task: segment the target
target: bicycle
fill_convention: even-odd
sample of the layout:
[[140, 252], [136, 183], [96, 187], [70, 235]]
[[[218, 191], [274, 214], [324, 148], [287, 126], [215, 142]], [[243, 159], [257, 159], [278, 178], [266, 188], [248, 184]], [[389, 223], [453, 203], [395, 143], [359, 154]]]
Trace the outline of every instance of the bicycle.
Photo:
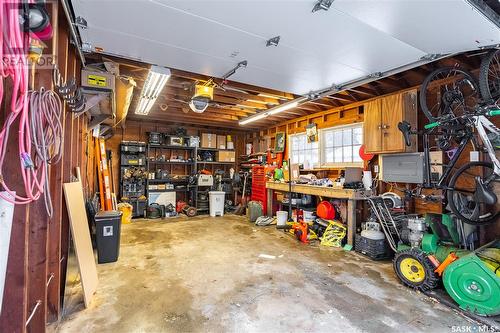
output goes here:
[[[424, 165], [424, 182], [418, 188], [444, 189], [450, 210], [460, 219], [468, 224], [483, 225], [498, 221], [500, 210], [496, 192], [500, 194], [500, 163], [495, 152], [500, 140], [500, 130], [487, 118], [500, 115], [499, 101], [500, 97], [500, 50], [493, 50], [483, 58], [480, 69], [478, 85], [472, 75], [466, 71], [456, 68], [440, 68], [431, 73], [423, 82], [420, 93], [420, 101], [422, 110], [431, 123], [425, 125], [423, 131], [413, 131], [408, 122], [399, 122], [398, 127], [403, 134], [406, 144], [410, 145], [410, 134], [423, 135]], [[437, 145], [440, 150], [448, 150], [450, 161], [437, 181], [431, 181], [431, 166], [429, 137], [437, 135]], [[490, 161], [472, 161], [463, 165], [452, 175], [456, 164], [470, 142], [474, 151], [486, 152]], [[431, 91], [435, 91], [438, 96], [429, 96]], [[453, 141], [459, 146], [452, 149]], [[436, 129], [440, 129], [440, 133], [435, 133]]]

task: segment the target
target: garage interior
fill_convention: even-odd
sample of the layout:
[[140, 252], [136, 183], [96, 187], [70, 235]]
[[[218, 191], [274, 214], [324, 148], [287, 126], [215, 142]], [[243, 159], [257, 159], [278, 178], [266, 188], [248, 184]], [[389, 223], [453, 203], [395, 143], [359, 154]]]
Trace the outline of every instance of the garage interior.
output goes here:
[[494, 0], [382, 1], [314, 0], [288, 1], [142, 1], [6, 1], [0, 4], [2, 32], [0, 166], [0, 332], [358, 332], [500, 332], [500, 129], [500, 3]]

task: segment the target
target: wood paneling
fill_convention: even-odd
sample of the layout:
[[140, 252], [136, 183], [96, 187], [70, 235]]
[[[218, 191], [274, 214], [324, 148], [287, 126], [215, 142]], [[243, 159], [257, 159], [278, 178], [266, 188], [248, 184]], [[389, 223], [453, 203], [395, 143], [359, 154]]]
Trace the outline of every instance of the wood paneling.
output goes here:
[[[63, 115], [64, 137], [63, 157], [59, 163], [49, 166], [49, 188], [51, 189], [54, 214], [52, 218], [47, 217], [43, 197], [29, 205], [16, 205], [15, 207], [2, 312], [0, 316], [0, 332], [45, 332], [45, 324], [59, 319], [61, 311], [61, 296], [64, 292], [67, 252], [69, 237], [64, 233], [68, 231], [67, 219], [63, 212], [65, 202], [62, 198], [62, 183], [64, 179], [69, 179], [73, 168], [83, 163], [81, 158], [72, 159], [72, 155], [81, 156], [83, 145], [79, 136], [85, 129], [86, 118], [73, 120], [65, 107]], [[73, 48], [68, 41], [67, 25], [64, 19], [64, 14], [58, 2], [48, 2], [48, 10], [51, 15], [54, 34], [53, 40], [46, 43], [45, 56], [57, 54], [56, 61], [63, 76], [79, 77], [80, 65]], [[13, 188], [24, 196], [23, 180], [19, 171], [19, 159], [6, 159], [3, 172], [8, 175], [8, 182], [14, 184]], [[50, 90], [52, 86], [52, 70], [45, 67], [33, 66], [30, 87], [37, 90], [42, 86]], [[8, 156], [18, 156], [17, 121], [11, 128], [7, 151]], [[1, 113], [3, 117], [10, 112], [10, 78], [4, 81], [6, 94], [3, 98]], [[27, 326], [26, 321], [33, 312], [33, 316]], [[77, 127], [72, 123], [78, 123]]]
[[402, 94], [395, 94], [381, 99], [382, 121], [382, 146], [384, 151], [404, 151], [405, 147], [402, 134], [398, 129], [398, 123], [403, 120], [403, 103]]
[[369, 102], [365, 104], [364, 109], [364, 122], [363, 126], [364, 136], [364, 141], [367, 151], [382, 151], [382, 146], [381, 125], [382, 121], [381, 100], [375, 100]]

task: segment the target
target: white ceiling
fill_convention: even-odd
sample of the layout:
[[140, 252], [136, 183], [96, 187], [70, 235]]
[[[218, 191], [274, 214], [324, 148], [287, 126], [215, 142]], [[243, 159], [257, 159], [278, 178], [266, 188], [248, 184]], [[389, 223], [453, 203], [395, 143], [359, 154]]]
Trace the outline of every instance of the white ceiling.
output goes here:
[[[79, 30], [83, 40], [106, 53], [139, 60], [148, 63], [219, 77], [243, 60], [248, 60], [248, 67], [237, 72], [230, 80], [301, 94], [360, 78], [376, 72], [381, 72], [414, 62], [427, 54], [460, 52], [500, 43], [500, 30], [464, 0], [334, 0], [329, 11], [310, 12], [316, 1], [294, 0], [217, 0], [194, 1], [144, 0], [121, 1], [73, 0], [74, 13], [88, 21], [88, 28]], [[277, 47], [266, 47], [266, 40], [279, 35], [282, 39]]]

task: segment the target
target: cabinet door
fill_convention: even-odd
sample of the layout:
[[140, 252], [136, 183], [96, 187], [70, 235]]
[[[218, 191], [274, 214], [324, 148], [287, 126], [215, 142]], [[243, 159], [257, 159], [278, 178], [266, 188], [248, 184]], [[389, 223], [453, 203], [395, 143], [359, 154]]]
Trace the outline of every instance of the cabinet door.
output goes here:
[[398, 123], [403, 120], [403, 101], [402, 94], [394, 94], [381, 99], [382, 121], [381, 120], [382, 128], [382, 149], [386, 152], [403, 152], [405, 149], [404, 138], [398, 127]]
[[364, 122], [363, 126], [364, 132], [364, 137], [365, 151], [371, 153], [376, 153], [382, 151], [382, 142], [380, 126], [381, 126], [381, 107], [380, 98], [375, 100], [364, 104]]

